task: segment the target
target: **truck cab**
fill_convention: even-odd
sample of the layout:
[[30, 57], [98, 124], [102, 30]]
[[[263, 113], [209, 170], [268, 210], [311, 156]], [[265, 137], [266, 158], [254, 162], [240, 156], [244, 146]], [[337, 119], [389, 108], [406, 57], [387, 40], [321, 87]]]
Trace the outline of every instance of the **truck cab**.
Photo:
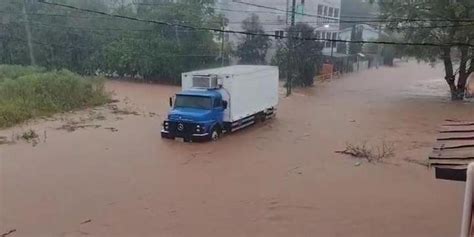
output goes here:
[[223, 114], [227, 106], [227, 102], [223, 100], [222, 95], [215, 89], [189, 89], [176, 94], [174, 101], [170, 98], [170, 103], [171, 109], [166, 120], [163, 123], [163, 128], [161, 132], [162, 137], [165, 138], [173, 139], [177, 137], [182, 138], [186, 141], [201, 140], [216, 140], [224, 130]]

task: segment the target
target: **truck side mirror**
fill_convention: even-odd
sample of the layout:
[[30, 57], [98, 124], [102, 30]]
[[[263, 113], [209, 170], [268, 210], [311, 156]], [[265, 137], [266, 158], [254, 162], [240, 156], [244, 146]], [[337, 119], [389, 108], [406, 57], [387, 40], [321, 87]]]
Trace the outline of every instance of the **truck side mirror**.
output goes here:
[[227, 109], [228, 105], [228, 102], [227, 101], [223, 101], [223, 105], [222, 103], [224, 109]]
[[169, 97], [169, 106], [172, 107], [173, 107], [173, 101], [172, 97]]

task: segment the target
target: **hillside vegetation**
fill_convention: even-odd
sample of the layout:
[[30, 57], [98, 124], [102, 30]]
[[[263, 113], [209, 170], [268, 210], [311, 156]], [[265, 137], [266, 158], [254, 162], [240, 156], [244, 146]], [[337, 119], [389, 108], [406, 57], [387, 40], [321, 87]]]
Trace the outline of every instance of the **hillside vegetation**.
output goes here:
[[0, 128], [8, 127], [39, 116], [48, 116], [58, 112], [68, 111], [81, 108], [103, 104], [107, 102], [108, 96], [104, 89], [104, 79], [96, 77], [86, 77], [80, 76], [67, 70], [49, 71], [39, 67], [30, 67], [11, 65], [0, 65]]

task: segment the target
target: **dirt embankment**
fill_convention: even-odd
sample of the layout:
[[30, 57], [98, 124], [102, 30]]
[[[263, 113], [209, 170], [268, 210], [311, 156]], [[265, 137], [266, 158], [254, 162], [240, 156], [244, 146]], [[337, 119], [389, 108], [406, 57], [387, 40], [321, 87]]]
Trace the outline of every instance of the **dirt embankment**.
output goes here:
[[[53, 121], [40, 121], [0, 132], [8, 141], [11, 136], [32, 129], [38, 133], [40, 141], [35, 145], [21, 140], [13, 144], [0, 145], [0, 234], [15, 230], [10, 236], [290, 236], [454, 236], [458, 234], [461, 212], [463, 184], [436, 180], [430, 170], [421, 165], [431, 149], [438, 124], [447, 118], [474, 119], [473, 103], [454, 103], [449, 101], [441, 69], [418, 64], [404, 64], [395, 68], [385, 68], [353, 74], [303, 90], [298, 90], [289, 98], [281, 97], [277, 119], [225, 137], [217, 143], [188, 144], [160, 139], [160, 124], [168, 109], [167, 100], [178, 88], [174, 87], [110, 81], [106, 86], [120, 102], [104, 107], [57, 116]], [[369, 162], [334, 153], [345, 149], [347, 144], [380, 144], [381, 140], [393, 148], [393, 155], [380, 162]]]

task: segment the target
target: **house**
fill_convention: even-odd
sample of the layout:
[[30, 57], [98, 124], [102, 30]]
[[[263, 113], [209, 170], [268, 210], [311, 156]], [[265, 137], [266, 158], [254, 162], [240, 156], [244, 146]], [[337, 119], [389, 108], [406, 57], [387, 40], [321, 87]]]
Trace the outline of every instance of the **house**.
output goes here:
[[[363, 44], [361, 47], [361, 51], [356, 55], [350, 55], [350, 43], [346, 42], [346, 43], [341, 42], [338, 44], [345, 44], [345, 46], [339, 48], [338, 52], [346, 54], [351, 57], [351, 61], [355, 64], [349, 70], [357, 70], [365, 69], [373, 67], [377, 67], [382, 64], [382, 60], [379, 55], [380, 51], [378, 46], [374, 44]], [[361, 35], [360, 40], [365, 41], [376, 41], [382, 36], [386, 36], [386, 33], [370, 25], [364, 24], [356, 24], [351, 27], [346, 28], [340, 30], [339, 35], [339, 39], [346, 41], [352, 41], [351, 37], [353, 30], [360, 32]]]

